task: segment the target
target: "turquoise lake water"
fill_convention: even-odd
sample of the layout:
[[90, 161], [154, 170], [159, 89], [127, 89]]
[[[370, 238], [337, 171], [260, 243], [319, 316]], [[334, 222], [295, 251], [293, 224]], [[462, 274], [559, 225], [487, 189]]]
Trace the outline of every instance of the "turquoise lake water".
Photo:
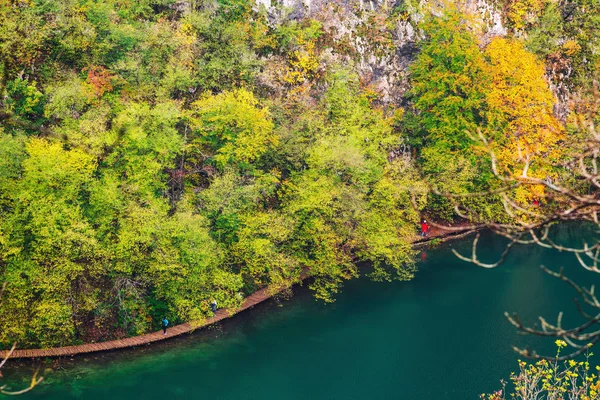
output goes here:
[[[565, 324], [577, 322], [572, 289], [538, 269], [540, 264], [557, 269], [562, 266], [580, 283], [598, 283], [598, 276], [583, 270], [572, 255], [533, 247], [517, 247], [501, 267], [489, 271], [461, 261], [452, 255], [451, 248], [469, 251], [471, 240], [461, 240], [421, 253], [416, 278], [409, 282], [376, 283], [363, 278], [347, 283], [334, 304], [326, 305], [316, 301], [305, 288], [297, 288], [292, 298], [278, 302], [271, 301], [219, 325], [166, 343], [112, 353], [86, 356], [44, 365], [46, 382], [21, 399], [156, 399], [266, 400], [301, 399], [323, 400], [382, 399], [476, 399], [478, 394], [498, 389], [500, 380], [516, 369], [517, 356], [510, 346], [531, 344], [552, 353], [552, 342], [520, 336], [503, 316], [504, 311], [519, 311], [524, 321], [533, 323], [539, 313], [553, 320], [559, 311], [565, 311]], [[505, 241], [487, 233], [481, 241], [481, 258], [490, 260], [501, 253]], [[580, 243], [581, 231], [576, 225], [560, 230], [562, 243]], [[31, 370], [32, 365], [22, 364], [17, 368], [19, 375]], [[15, 375], [14, 366], [6, 372], [8, 377]]]

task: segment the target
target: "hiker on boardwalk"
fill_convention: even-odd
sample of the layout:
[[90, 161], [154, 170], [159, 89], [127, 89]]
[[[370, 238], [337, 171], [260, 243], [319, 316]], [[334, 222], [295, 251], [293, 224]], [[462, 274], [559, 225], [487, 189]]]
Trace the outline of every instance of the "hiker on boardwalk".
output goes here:
[[169, 322], [165, 316], [162, 321], [163, 335], [166, 335], [167, 327], [169, 323]]
[[421, 235], [422, 237], [426, 237], [428, 232], [430, 228], [430, 226], [428, 225], [426, 220], [423, 220], [421, 224], [421, 228], [422, 232]]
[[214, 315], [216, 315], [217, 309], [217, 302], [214, 298], [210, 304], [213, 314]]

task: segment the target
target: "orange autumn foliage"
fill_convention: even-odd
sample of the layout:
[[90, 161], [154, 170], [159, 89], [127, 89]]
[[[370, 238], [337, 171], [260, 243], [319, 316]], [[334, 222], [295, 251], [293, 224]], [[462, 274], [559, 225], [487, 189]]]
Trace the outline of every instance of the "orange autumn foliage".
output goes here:
[[113, 88], [112, 82], [113, 76], [111, 72], [102, 66], [92, 66], [84, 68], [83, 72], [87, 72], [87, 82], [91, 91], [91, 96], [99, 98], [105, 93], [111, 91]]

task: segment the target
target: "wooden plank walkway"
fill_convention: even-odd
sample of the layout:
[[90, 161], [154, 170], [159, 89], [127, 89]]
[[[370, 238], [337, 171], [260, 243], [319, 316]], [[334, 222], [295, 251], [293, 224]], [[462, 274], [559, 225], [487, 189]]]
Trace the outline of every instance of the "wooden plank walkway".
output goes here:
[[[272, 291], [268, 288], [263, 288], [254, 293], [246, 298], [241, 307], [233, 311], [224, 309], [219, 309], [214, 317], [208, 319], [199, 325], [193, 325], [189, 323], [180, 324], [169, 328], [165, 336], [162, 330], [152, 333], [118, 340], [46, 349], [17, 349], [11, 354], [10, 358], [34, 358], [53, 357], [70, 356], [87, 353], [125, 348], [138, 346], [174, 337], [208, 326], [232, 316], [272, 297]], [[8, 350], [0, 351], [0, 360], [6, 357]]]
[[[241, 307], [236, 310], [228, 310], [222, 309], [218, 310], [215, 316], [208, 319], [199, 325], [193, 325], [189, 323], [182, 324], [169, 328], [165, 336], [161, 330], [157, 332], [142, 335], [123, 339], [103, 342], [46, 349], [17, 349], [11, 354], [10, 358], [36, 358], [70, 356], [87, 353], [119, 349], [143, 345], [177, 336], [208, 326], [232, 316], [272, 297], [274, 293], [272, 288], [267, 287], [259, 290], [246, 298]], [[473, 230], [466, 229], [462, 230], [458, 229], [445, 232], [439, 229], [432, 229], [431, 235], [425, 238], [416, 237], [412, 244], [418, 248], [435, 238], [440, 239], [453, 237], [454, 238], [462, 237], [473, 232]], [[6, 357], [8, 350], [0, 351], [0, 361]], [[300, 277], [301, 281], [309, 276], [305, 272]]]

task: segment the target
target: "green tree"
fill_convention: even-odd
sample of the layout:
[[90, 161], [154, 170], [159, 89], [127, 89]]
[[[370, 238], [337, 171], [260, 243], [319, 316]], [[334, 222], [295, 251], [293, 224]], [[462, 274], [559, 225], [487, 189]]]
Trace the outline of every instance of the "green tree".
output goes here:
[[[468, 16], [449, 8], [441, 17], [429, 16], [422, 26], [426, 35], [419, 54], [410, 69], [412, 86], [410, 96], [414, 112], [405, 118], [406, 126], [413, 143], [420, 147], [419, 163], [424, 173], [440, 192], [462, 194], [486, 190], [493, 179], [488, 154], [478, 150], [476, 137], [478, 129], [485, 128], [486, 95], [490, 88], [491, 78], [486, 60], [470, 27]], [[436, 217], [451, 219], [455, 212], [450, 201], [434, 195], [428, 207]], [[489, 202], [475, 199], [469, 205], [470, 209], [482, 216], [490, 214]]]
[[228, 164], [238, 165], [247, 167], [258, 158], [271, 146], [277, 144], [278, 138], [274, 131], [268, 108], [259, 106], [259, 102], [251, 92], [245, 89], [239, 89], [229, 92], [225, 92], [215, 96], [209, 95], [194, 103], [191, 120], [197, 136], [190, 144], [196, 148], [198, 152], [207, 151], [209, 156], [213, 156], [215, 164], [221, 168]]
[[[2, 259], [6, 260], [5, 278], [9, 285], [6, 302], [0, 317], [10, 328], [2, 332], [1, 342], [6, 342], [12, 339], [26, 339], [33, 336], [43, 345], [68, 344], [78, 335], [81, 318], [94, 307], [96, 296], [92, 283], [101, 272], [100, 263], [102, 254], [94, 237], [92, 227], [83, 219], [82, 204], [85, 188], [91, 181], [96, 165], [92, 157], [78, 150], [65, 151], [59, 144], [52, 144], [40, 139], [32, 139], [26, 144], [27, 157], [23, 162], [22, 178], [18, 180], [11, 195], [11, 212], [6, 214], [1, 223], [6, 240], [2, 250]], [[15, 322], [13, 315], [21, 316]]]

